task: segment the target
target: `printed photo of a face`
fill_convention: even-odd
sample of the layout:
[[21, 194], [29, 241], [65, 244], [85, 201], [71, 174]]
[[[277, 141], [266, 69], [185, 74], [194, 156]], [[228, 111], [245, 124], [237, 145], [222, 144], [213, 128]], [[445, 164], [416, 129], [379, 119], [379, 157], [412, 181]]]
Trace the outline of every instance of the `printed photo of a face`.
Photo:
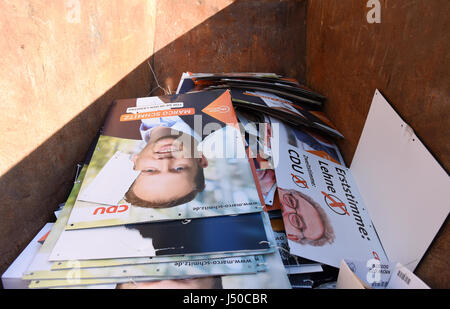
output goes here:
[[273, 169], [267, 169], [263, 170], [256, 170], [256, 174], [257, 174], [263, 196], [266, 196], [274, 185], [275, 185], [276, 181], [275, 177], [275, 173]]
[[282, 209], [283, 219], [285, 226], [287, 236], [289, 240], [305, 245], [320, 246], [333, 243], [335, 238], [333, 229], [325, 212], [318, 203], [313, 200], [308, 196], [301, 193], [295, 190], [287, 190], [280, 188], [278, 190]]
[[187, 279], [162, 280], [158, 281], [140, 282], [124, 283], [116, 285], [116, 289], [223, 289], [221, 276], [216, 276], [214, 277], [207, 277]]
[[165, 127], [158, 127], [153, 130], [150, 138], [144, 149], [139, 153], [132, 156], [132, 160], [134, 163], [134, 170], [140, 171], [139, 175], [130, 187], [125, 196], [125, 200], [134, 206], [152, 208], [165, 208], [177, 206], [192, 201], [198, 193], [203, 191], [205, 187], [205, 180], [203, 171], [208, 165], [208, 161], [202, 154], [197, 151], [198, 142], [190, 135]]

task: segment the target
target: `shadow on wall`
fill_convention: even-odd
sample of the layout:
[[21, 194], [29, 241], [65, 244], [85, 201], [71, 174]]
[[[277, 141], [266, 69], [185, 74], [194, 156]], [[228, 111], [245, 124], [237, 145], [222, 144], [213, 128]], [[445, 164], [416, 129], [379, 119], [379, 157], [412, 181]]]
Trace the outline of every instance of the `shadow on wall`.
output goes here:
[[[53, 211], [65, 200], [72, 187], [76, 171], [76, 164], [82, 162], [92, 140], [101, 126], [111, 103], [115, 99], [147, 96], [158, 85], [152, 76], [149, 64], [154, 68], [162, 87], [174, 90], [183, 71], [204, 72], [225, 72], [229, 71], [274, 72], [296, 78], [300, 81], [305, 81], [306, 1], [283, 1], [265, 0], [263, 1], [236, 1], [159, 50], [142, 63], [83, 111], [48, 139], [29, 155], [0, 178], [0, 194], [2, 201], [0, 208], [0, 273], [4, 272], [8, 266], [18, 255], [46, 222], [54, 221]], [[173, 27], [171, 18], [177, 18], [169, 12], [159, 11], [157, 16], [155, 42], [156, 46], [160, 27]], [[161, 95], [161, 90], [152, 92], [152, 95]]]

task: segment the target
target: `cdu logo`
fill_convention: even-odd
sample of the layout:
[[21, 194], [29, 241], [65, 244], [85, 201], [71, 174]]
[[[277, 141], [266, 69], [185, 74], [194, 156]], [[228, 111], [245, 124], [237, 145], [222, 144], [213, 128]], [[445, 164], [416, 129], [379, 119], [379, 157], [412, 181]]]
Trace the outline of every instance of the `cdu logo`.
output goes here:
[[324, 194], [324, 199], [328, 207], [334, 212], [339, 215], [346, 215], [350, 216], [346, 208], [346, 205], [339, 198], [334, 195], [330, 194], [328, 194], [322, 191], [323, 196]]
[[294, 175], [296, 174], [291, 173], [292, 179], [293, 182], [299, 187], [305, 189], [309, 189], [308, 185], [305, 179], [300, 176]]

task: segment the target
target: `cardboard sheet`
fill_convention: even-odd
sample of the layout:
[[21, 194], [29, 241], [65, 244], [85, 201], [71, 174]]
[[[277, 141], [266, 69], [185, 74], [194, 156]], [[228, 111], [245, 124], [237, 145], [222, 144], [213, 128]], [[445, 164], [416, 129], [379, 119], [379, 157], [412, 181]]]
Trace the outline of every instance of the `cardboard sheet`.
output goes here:
[[429, 289], [429, 287], [409, 270], [399, 263], [392, 262], [388, 263], [381, 263], [375, 260], [369, 261], [360, 261], [342, 260], [340, 268], [337, 283], [337, 289]]
[[450, 209], [446, 196], [450, 189], [450, 177], [434, 158], [415, 134], [411, 127], [401, 119], [378, 90], [376, 90], [368, 116], [350, 168], [366, 205], [389, 260], [398, 262], [411, 270], [415, 269], [438, 231], [447, 217]]

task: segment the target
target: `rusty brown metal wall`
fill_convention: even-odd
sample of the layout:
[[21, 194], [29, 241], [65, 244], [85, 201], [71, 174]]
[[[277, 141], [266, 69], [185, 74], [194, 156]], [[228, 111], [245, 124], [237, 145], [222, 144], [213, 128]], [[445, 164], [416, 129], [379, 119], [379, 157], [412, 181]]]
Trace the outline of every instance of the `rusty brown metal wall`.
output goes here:
[[[305, 57], [306, 47], [306, 1], [268, 0], [251, 1], [253, 0], [235, 1], [223, 8], [225, 1], [199, 1], [201, 9], [197, 8], [194, 1], [187, 0], [181, 1], [159, 1], [157, 5], [157, 19], [155, 37], [154, 67], [161, 85], [174, 91], [183, 71], [200, 72], [273, 72], [294, 77], [304, 82], [306, 61]], [[185, 30], [192, 25], [192, 20], [202, 20], [206, 19], [188, 31]]]
[[[340, 144], [346, 163], [350, 163], [357, 145], [374, 92], [378, 88], [403, 118], [412, 128], [448, 172], [450, 168], [450, 106], [449, 102], [450, 92], [450, 39], [448, 33], [450, 26], [450, 2], [446, 0], [391, 1], [381, 0], [381, 23], [369, 24], [366, 17], [371, 8], [365, 7], [368, 1], [354, 0], [312, 0], [308, 2], [307, 27], [307, 81], [310, 86], [328, 97], [326, 112], [346, 137]], [[433, 287], [450, 287], [450, 268], [448, 256], [450, 240], [449, 227], [446, 223], [416, 272], [424, 281]]]
[[0, 64], [2, 71], [0, 78], [1, 111], [0, 134], [0, 271], [1, 274], [46, 222], [54, 220], [53, 212], [59, 203], [64, 202], [72, 185], [76, 170], [76, 164], [82, 161], [92, 139], [101, 125], [109, 105], [116, 98], [143, 96], [149, 91], [150, 75], [146, 61], [153, 51], [154, 17], [155, 2], [135, 0], [106, 1], [31, 1], [1, 1], [0, 6], [0, 49], [2, 53]]

